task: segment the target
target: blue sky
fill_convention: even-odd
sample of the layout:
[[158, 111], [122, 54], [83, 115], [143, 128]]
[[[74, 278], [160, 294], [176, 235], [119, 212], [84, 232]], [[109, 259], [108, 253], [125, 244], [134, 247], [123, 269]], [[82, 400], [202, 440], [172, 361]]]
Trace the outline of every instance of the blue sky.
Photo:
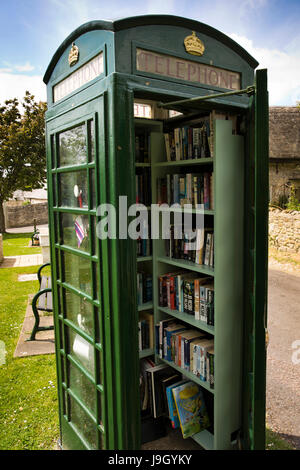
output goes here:
[[21, 98], [27, 88], [39, 99], [45, 99], [45, 88], [42, 81], [42, 77], [53, 54], [64, 39], [76, 28], [87, 21], [98, 19], [112, 20], [123, 17], [147, 14], [171, 14], [194, 19], [210, 25], [228, 35], [238, 42], [259, 61], [261, 67], [268, 67], [270, 105], [295, 105], [300, 96], [300, 0], [162, 0], [128, 0], [127, 2], [118, 0], [0, 0], [0, 104], [6, 99], [16, 96]]

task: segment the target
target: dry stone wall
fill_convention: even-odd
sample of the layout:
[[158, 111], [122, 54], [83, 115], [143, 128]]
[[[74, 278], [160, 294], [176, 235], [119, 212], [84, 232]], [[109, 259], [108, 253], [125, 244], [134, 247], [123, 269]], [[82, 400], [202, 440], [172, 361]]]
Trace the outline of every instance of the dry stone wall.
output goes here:
[[289, 253], [293, 253], [298, 254], [300, 251], [300, 211], [287, 211], [270, 208], [269, 213], [269, 244], [274, 247], [279, 251]]

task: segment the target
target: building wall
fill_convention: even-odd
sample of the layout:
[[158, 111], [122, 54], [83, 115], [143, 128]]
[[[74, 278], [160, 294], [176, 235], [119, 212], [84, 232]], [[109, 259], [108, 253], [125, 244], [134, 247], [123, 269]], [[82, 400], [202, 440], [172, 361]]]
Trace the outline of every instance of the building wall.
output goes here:
[[270, 202], [274, 204], [278, 204], [280, 202], [280, 198], [284, 197], [288, 198], [290, 191], [290, 187], [292, 183], [295, 185], [296, 191], [296, 196], [300, 201], [300, 179], [298, 180], [300, 177], [300, 163], [288, 163], [290, 162], [282, 163], [274, 163], [270, 160], [269, 169], [269, 182]]
[[296, 193], [296, 197], [300, 200], [300, 107], [269, 107], [269, 151], [270, 163], [269, 168], [270, 186], [270, 202], [277, 205], [285, 198], [289, 197], [291, 184], [295, 185]]

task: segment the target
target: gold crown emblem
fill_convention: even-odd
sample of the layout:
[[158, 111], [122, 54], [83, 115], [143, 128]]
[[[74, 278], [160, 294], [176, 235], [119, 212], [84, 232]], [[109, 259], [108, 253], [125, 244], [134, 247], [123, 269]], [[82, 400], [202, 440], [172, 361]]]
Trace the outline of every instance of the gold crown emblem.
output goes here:
[[79, 58], [79, 50], [75, 43], [72, 43], [72, 46], [69, 55], [68, 59], [70, 67], [71, 66], [75, 64], [76, 64]]
[[193, 30], [192, 35], [187, 36], [184, 40], [184, 43], [186, 51], [191, 54], [196, 55], [202, 56], [205, 50], [205, 47], [202, 41], [196, 36], [196, 32], [194, 31]]

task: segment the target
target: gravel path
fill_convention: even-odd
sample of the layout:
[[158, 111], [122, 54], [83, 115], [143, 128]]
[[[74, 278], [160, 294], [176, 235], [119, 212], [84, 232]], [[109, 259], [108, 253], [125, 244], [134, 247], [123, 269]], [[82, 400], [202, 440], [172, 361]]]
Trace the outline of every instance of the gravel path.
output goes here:
[[[279, 265], [271, 260], [269, 266], [268, 324], [269, 338], [267, 361], [267, 425], [274, 431], [278, 432], [298, 449], [300, 449], [300, 363], [296, 364], [292, 362], [292, 356], [295, 351], [292, 346], [293, 341], [300, 340], [300, 272], [293, 267]], [[300, 351], [296, 356], [300, 360]]]

